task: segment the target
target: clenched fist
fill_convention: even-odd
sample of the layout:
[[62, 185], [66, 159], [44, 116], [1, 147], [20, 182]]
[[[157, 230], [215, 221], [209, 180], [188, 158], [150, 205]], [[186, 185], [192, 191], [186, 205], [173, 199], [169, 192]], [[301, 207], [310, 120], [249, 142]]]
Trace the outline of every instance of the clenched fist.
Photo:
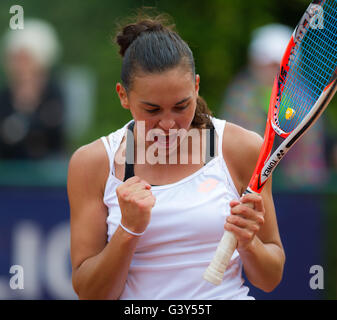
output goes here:
[[152, 208], [154, 207], [156, 199], [151, 191], [151, 185], [144, 180], [138, 177], [137, 175], [126, 180], [124, 183], [117, 187], [116, 192], [118, 200], [122, 215], [121, 223], [127, 228], [133, 232], [138, 233], [144, 232], [150, 221]]

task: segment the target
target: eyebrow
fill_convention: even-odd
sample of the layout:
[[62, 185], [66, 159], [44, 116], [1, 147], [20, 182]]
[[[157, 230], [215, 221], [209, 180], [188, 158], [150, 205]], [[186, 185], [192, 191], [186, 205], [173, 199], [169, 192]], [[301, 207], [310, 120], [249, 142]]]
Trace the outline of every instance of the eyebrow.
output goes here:
[[[159, 105], [144, 101], [141, 101], [141, 103], [154, 107], [160, 107]], [[176, 106], [187, 101], [192, 97], [190, 96], [188, 97], [183, 99], [175, 104], [175, 106]]]

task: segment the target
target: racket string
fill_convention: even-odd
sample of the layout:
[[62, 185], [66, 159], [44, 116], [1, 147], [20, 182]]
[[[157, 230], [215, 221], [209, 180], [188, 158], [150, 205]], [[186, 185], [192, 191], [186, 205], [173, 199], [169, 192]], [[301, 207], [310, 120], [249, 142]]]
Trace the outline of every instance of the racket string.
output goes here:
[[280, 128], [286, 132], [292, 131], [310, 111], [316, 101], [329, 82], [336, 69], [337, 63], [337, 51], [336, 47], [337, 39], [337, 26], [336, 22], [337, 12], [337, 0], [327, 1], [323, 4], [323, 19], [317, 20], [322, 23], [312, 27], [310, 23], [307, 24], [305, 34], [302, 39], [302, 43], [292, 55], [292, 59], [286, 79], [282, 84], [283, 91], [279, 101], [279, 109], [275, 121]]

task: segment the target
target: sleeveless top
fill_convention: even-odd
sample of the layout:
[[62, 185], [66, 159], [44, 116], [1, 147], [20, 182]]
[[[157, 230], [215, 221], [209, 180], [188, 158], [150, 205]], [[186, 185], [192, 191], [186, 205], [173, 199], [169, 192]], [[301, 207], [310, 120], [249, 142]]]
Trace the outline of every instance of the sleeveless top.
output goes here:
[[[225, 219], [230, 213], [229, 201], [240, 198], [222, 155], [222, 138], [226, 121], [211, 117], [218, 138], [218, 155], [212, 159], [196, 172], [174, 183], [156, 186], [152, 186], [151, 190], [156, 198], [156, 202], [151, 214], [151, 220], [144, 234], [139, 240], [129, 270], [125, 286], [119, 299], [146, 300], [214, 300], [241, 299], [255, 299], [248, 295], [249, 288], [243, 285], [244, 281], [242, 277], [242, 262], [236, 249], [220, 286], [214, 286], [203, 279], [203, 274], [213, 257], [224, 230]], [[108, 138], [102, 137], [110, 162], [110, 173], [106, 183], [104, 198], [104, 202], [108, 209], [107, 224], [108, 228], [107, 237], [109, 241], [117, 228], [121, 219], [121, 214], [115, 189], [124, 182], [115, 177], [114, 156], [132, 120], [120, 129], [110, 134]]]

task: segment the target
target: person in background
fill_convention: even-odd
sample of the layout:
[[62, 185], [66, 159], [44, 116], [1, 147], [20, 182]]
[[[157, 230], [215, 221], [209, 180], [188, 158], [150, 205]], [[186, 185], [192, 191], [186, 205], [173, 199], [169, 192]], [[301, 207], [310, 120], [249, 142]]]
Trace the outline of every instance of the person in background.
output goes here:
[[[263, 136], [265, 128], [271, 91], [274, 79], [279, 71], [279, 66], [284, 52], [292, 34], [292, 29], [284, 25], [278, 24], [269, 24], [255, 30], [252, 35], [252, 39], [248, 51], [248, 64], [235, 78], [226, 91], [219, 116], [248, 129], [256, 132]], [[325, 139], [324, 126], [324, 120], [321, 118], [284, 158], [275, 172], [277, 179], [273, 179], [279, 182], [281, 178], [289, 182], [286, 184], [295, 188], [310, 188], [316, 186], [321, 186], [326, 182], [327, 176], [327, 169], [324, 143]]]
[[61, 91], [52, 76], [52, 70], [60, 55], [60, 45], [56, 33], [52, 26], [42, 20], [34, 19], [26, 19], [24, 30], [8, 30], [4, 37], [3, 54], [4, 69], [7, 76], [6, 87], [0, 91], [0, 159], [18, 159], [22, 160], [33, 159], [44, 159], [58, 156], [63, 154], [64, 148], [63, 125], [64, 119], [64, 103]]

